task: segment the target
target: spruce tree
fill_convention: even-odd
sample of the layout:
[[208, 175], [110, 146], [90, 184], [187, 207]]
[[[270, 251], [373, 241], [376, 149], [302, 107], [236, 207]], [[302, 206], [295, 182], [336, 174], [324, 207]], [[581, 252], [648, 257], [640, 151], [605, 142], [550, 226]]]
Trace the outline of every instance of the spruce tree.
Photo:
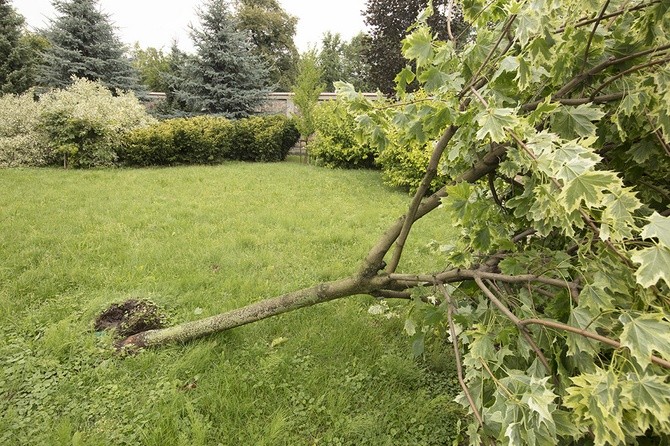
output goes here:
[[253, 45], [247, 33], [240, 32], [236, 28], [237, 24], [226, 0], [208, 0], [197, 13], [200, 20], [200, 28], [192, 27], [191, 34], [196, 50], [196, 55], [185, 59], [181, 72], [181, 82], [175, 82], [174, 103], [185, 105], [187, 111], [194, 113], [210, 113], [233, 117], [243, 117], [253, 113], [254, 109], [265, 99], [269, 90], [268, 70], [259, 56], [253, 54]]
[[35, 64], [38, 57], [38, 48], [40, 39], [23, 32], [24, 19], [14, 8], [9, 0], [0, 0], [0, 94], [6, 93], [19, 94], [24, 92], [35, 84]]
[[125, 48], [117, 36], [109, 15], [101, 11], [96, 0], [53, 0], [53, 6], [60, 15], [52, 22], [46, 33], [50, 46], [45, 53], [40, 82], [46, 87], [61, 88], [71, 85], [73, 76], [101, 82], [111, 90], [139, 90], [138, 75], [125, 54]]

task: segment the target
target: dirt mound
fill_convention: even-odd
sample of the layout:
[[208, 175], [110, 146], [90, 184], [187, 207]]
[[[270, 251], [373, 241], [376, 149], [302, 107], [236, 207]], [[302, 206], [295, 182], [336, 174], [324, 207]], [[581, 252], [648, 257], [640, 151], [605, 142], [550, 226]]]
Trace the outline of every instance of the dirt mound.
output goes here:
[[115, 330], [117, 335], [124, 338], [144, 331], [166, 327], [167, 318], [155, 303], [147, 300], [141, 300], [131, 299], [118, 304], [113, 304], [96, 318], [94, 327], [96, 331], [111, 330]]

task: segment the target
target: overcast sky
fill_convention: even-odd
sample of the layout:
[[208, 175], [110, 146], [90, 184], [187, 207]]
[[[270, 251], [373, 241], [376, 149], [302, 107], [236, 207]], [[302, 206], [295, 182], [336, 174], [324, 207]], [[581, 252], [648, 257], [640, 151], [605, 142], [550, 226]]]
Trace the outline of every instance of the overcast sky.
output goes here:
[[[177, 40], [180, 48], [187, 51], [192, 49], [188, 32], [189, 23], [197, 24], [195, 13], [195, 7], [202, 4], [204, 0], [178, 0], [174, 1], [156, 0], [100, 0], [99, 3], [103, 11], [109, 14], [118, 29], [118, 34], [122, 41], [130, 45], [137, 41], [144, 47], [169, 48], [173, 39]], [[325, 31], [339, 32], [346, 41], [365, 28], [361, 13], [365, 6], [365, 0], [339, 0], [335, 1], [315, 0], [278, 0], [285, 10], [299, 19], [295, 41], [300, 52], [304, 51], [312, 44], [318, 44]], [[14, 0], [10, 3], [25, 17], [28, 24], [32, 29], [45, 27], [49, 18], [54, 18], [55, 13], [50, 0]]]

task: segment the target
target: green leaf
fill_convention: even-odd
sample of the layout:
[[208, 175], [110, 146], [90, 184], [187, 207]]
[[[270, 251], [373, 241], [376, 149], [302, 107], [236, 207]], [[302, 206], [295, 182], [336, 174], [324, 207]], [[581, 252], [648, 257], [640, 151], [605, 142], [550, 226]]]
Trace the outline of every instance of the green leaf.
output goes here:
[[636, 404], [640, 409], [645, 411], [659, 420], [665, 420], [666, 424], [670, 418], [670, 384], [666, 383], [666, 377], [655, 375], [647, 375], [641, 376], [631, 373], [628, 377], [628, 385], [625, 390], [628, 398]]
[[612, 184], [618, 184], [618, 178], [612, 172], [596, 171], [590, 171], [579, 175], [567, 183], [560, 196], [565, 202], [569, 211], [577, 209], [581, 206], [582, 202], [588, 207], [594, 207], [599, 205], [604, 195], [602, 191]]
[[430, 27], [425, 26], [421, 26], [404, 39], [402, 48], [404, 56], [408, 59], [416, 61], [417, 67], [423, 67], [432, 59], [434, 52], [432, 44], [433, 38]]
[[670, 359], [670, 322], [664, 319], [665, 315], [661, 313], [649, 313], [635, 317], [627, 313], [620, 316], [619, 320], [623, 325], [623, 330], [620, 337], [621, 344], [629, 349], [634, 358], [643, 366], [650, 365], [652, 353], [655, 351], [662, 357], [666, 359]]
[[488, 134], [493, 142], [501, 142], [508, 138], [505, 130], [514, 128], [519, 123], [519, 119], [516, 115], [516, 110], [511, 108], [500, 108], [496, 109], [483, 111], [476, 118], [480, 128], [475, 136], [482, 141]]
[[563, 139], [571, 139], [577, 137], [584, 137], [595, 136], [596, 127], [592, 121], [598, 121], [605, 115], [598, 107], [588, 104], [583, 104], [576, 107], [566, 106], [561, 106], [552, 114], [552, 127]]
[[652, 247], [637, 251], [631, 256], [633, 262], [641, 265], [635, 273], [637, 283], [646, 288], [653, 286], [662, 278], [670, 286], [670, 248], [661, 245], [657, 245]]
[[406, 87], [413, 82], [415, 78], [415, 75], [410, 66], [406, 66], [401, 72], [396, 75], [395, 80], [396, 86], [396, 90], [402, 97], [406, 92]]
[[642, 229], [641, 236], [644, 238], [657, 238], [659, 242], [667, 247], [670, 247], [670, 217], [666, 217], [662, 216], [655, 211], [649, 218], [649, 223]]

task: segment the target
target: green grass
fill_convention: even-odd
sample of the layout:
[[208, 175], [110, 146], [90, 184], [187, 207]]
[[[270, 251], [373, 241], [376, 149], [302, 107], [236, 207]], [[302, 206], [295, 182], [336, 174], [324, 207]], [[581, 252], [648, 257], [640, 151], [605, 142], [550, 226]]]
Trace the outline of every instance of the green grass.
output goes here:
[[[231, 164], [215, 167], [133, 170], [66, 171], [58, 170], [1, 170], [0, 180], [0, 445], [451, 445], [461, 413], [452, 400], [458, 387], [447, 347], [438, 347], [422, 361], [412, 359], [402, 320], [369, 315], [367, 309], [374, 299], [359, 296], [293, 312], [183, 345], [170, 346], [123, 358], [113, 355], [110, 336], [93, 332], [93, 318], [110, 304], [130, 298], [148, 298], [163, 307], [174, 324], [225, 311], [268, 297], [351, 274], [381, 231], [403, 212], [409, 197], [383, 187], [377, 173], [362, 171], [332, 171], [299, 164]], [[435, 270], [440, 262], [425, 245], [440, 234], [437, 220], [420, 223], [416, 242], [407, 248], [406, 270]], [[273, 347], [271, 342], [280, 337], [287, 341]]]

